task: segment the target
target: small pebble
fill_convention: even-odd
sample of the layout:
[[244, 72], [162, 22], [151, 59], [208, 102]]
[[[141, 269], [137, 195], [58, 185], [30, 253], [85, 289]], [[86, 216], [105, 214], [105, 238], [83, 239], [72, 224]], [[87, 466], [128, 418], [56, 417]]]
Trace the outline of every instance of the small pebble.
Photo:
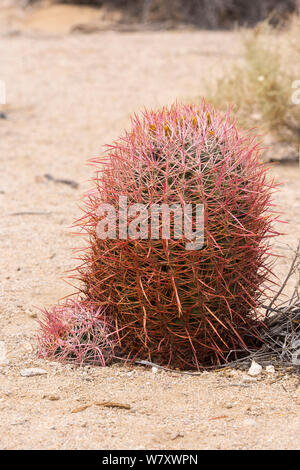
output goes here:
[[245, 420], [244, 418], [243, 424], [247, 426], [255, 426], [257, 424], [255, 419], [251, 418], [246, 418]]
[[269, 365], [267, 366], [266, 367], [266, 372], [271, 374], [275, 373], [275, 369], [273, 365]]
[[0, 366], [4, 367], [8, 365], [9, 365], [9, 361], [6, 356], [6, 346], [4, 341], [0, 341]]
[[242, 383], [252, 383], [257, 381], [258, 380], [254, 377], [249, 376], [244, 374], [242, 377]]
[[43, 398], [45, 398], [51, 401], [56, 401], [60, 399], [61, 398], [57, 395], [43, 395]]
[[254, 361], [253, 360], [251, 366], [248, 371], [248, 375], [250, 375], [252, 377], [258, 376], [262, 371], [262, 366]]
[[47, 371], [43, 369], [39, 368], [25, 368], [27, 369], [23, 369], [20, 371], [20, 375], [24, 377], [31, 377], [36, 376], [43, 375], [47, 374]]
[[24, 349], [28, 352], [32, 352], [33, 350], [33, 348], [30, 342], [27, 342], [23, 343], [23, 345]]

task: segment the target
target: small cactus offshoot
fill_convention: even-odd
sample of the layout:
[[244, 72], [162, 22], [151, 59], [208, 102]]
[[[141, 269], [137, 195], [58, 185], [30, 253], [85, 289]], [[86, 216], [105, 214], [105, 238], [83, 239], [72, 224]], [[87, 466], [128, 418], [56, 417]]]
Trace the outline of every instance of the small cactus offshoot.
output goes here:
[[39, 338], [39, 355], [46, 358], [63, 362], [71, 362], [79, 365], [86, 364], [105, 366], [111, 363], [114, 357], [114, 352], [116, 341], [116, 334], [107, 314], [107, 308], [98, 306], [96, 308], [92, 303], [85, 301], [77, 301], [68, 299], [64, 304], [58, 305], [49, 310], [44, 310], [44, 319], [40, 322], [41, 330]]

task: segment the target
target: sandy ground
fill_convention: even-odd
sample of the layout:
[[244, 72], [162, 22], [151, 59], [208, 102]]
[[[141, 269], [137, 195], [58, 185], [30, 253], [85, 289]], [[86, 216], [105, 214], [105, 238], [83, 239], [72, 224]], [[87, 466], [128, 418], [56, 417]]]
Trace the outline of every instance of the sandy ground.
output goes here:
[[[0, 295], [0, 340], [5, 342], [9, 364], [0, 367], [0, 448], [6, 449], [300, 449], [300, 391], [298, 378], [278, 372], [271, 376], [264, 373], [257, 379], [250, 380], [240, 371], [206, 372], [197, 377], [183, 376], [163, 371], [156, 374], [141, 367], [75, 368], [36, 359], [34, 337], [37, 327], [38, 307], [51, 305], [73, 290], [60, 279], [76, 262], [72, 258], [71, 248], [80, 246], [81, 241], [71, 235], [70, 224], [81, 215], [78, 207], [82, 193], [89, 188], [92, 169], [84, 164], [87, 159], [102, 152], [104, 143], [110, 143], [129, 123], [129, 114], [141, 111], [145, 105], [153, 107], [200, 96], [204, 80], [221, 73], [224, 67], [240, 58], [240, 38], [237, 33], [188, 32], [122, 33], [108, 32], [88, 35], [68, 34], [59, 27], [57, 31], [33, 28], [28, 18], [12, 24], [2, 10], [0, 37], [0, 79], [6, 81], [7, 103], [0, 110], [7, 112], [7, 120], [0, 119], [0, 157], [1, 167], [0, 190], [0, 226], [1, 272]], [[300, 230], [299, 168], [289, 166], [278, 166], [269, 171], [283, 184], [275, 199], [289, 224], [284, 227], [287, 235], [274, 241], [274, 248], [284, 256], [289, 256], [288, 245], [295, 248]], [[112, 401], [131, 405], [129, 410], [103, 407], [94, 405], [75, 413], [71, 411], [96, 401]], [[37, 377], [21, 377], [20, 370], [26, 367], [43, 367], [48, 373]], [[46, 172], [57, 178], [69, 178], [79, 183], [78, 189], [44, 179]], [[284, 257], [277, 262], [276, 271], [280, 278], [288, 271], [289, 259]], [[20, 19], [24, 13], [13, 11]]]

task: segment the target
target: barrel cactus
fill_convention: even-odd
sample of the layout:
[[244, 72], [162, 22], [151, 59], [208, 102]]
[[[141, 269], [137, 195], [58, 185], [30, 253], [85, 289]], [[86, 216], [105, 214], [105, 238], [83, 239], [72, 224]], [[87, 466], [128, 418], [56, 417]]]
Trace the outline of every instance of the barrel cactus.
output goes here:
[[[94, 180], [94, 188], [87, 196], [83, 217], [77, 222], [89, 240], [76, 276], [81, 282], [81, 292], [90, 303], [97, 307], [109, 306], [112, 322], [117, 332], [119, 353], [127, 360], [144, 359], [166, 366], [184, 369], [198, 369], [205, 366], [218, 364], [258, 344], [261, 319], [258, 313], [260, 298], [271, 275], [270, 265], [269, 240], [274, 234], [272, 223], [276, 216], [272, 213], [271, 200], [273, 183], [267, 179], [265, 169], [259, 159], [259, 145], [254, 137], [238, 130], [228, 113], [220, 114], [204, 102], [199, 106], [178, 104], [156, 111], [146, 111], [141, 118], [133, 117], [132, 129], [107, 148], [105, 157], [92, 159], [97, 171]], [[193, 207], [191, 215], [195, 215], [195, 206], [203, 207], [203, 244], [199, 247], [191, 245], [191, 237], [184, 233], [176, 233], [175, 213], [168, 214], [170, 237], [163, 237], [164, 221], [160, 216], [158, 230], [152, 234], [151, 207], [164, 205], [170, 206], [176, 205], [182, 208]], [[99, 237], [99, 229], [105, 220], [108, 235]], [[127, 216], [121, 215], [120, 200], [126, 201]], [[195, 229], [195, 217], [190, 217], [192, 228]], [[135, 236], [131, 236], [133, 223], [136, 229]], [[140, 204], [140, 210], [137, 215], [136, 204]], [[116, 228], [109, 222], [116, 222]], [[109, 218], [109, 208], [113, 208]]]
[[40, 334], [38, 338], [39, 346], [39, 356], [42, 357], [67, 363], [73, 363], [79, 365], [87, 364], [104, 366], [110, 364], [115, 356], [115, 348], [117, 340], [115, 329], [111, 323], [106, 307], [97, 307], [93, 304], [87, 301], [68, 299], [67, 301], [48, 310], [44, 310], [43, 320], [40, 323]]

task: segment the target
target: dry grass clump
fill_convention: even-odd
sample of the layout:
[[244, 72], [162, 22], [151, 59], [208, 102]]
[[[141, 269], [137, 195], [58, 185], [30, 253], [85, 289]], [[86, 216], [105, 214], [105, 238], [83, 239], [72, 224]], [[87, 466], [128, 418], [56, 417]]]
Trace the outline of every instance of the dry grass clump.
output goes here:
[[[266, 312], [263, 330], [260, 334], [264, 344], [259, 350], [253, 351], [246, 357], [230, 363], [231, 366], [238, 366], [243, 369], [249, 367], [253, 359], [262, 365], [268, 365], [270, 364], [295, 371], [300, 372], [300, 243], [299, 243], [288, 273], [279, 290], [268, 306], [263, 306]], [[295, 277], [296, 283], [292, 295], [287, 298], [284, 293], [285, 289]], [[285, 300], [282, 299], [284, 294]]]
[[208, 85], [208, 94], [211, 102], [221, 108], [232, 106], [235, 112], [238, 123], [245, 128], [257, 127], [263, 133], [269, 135], [268, 142], [287, 142], [297, 147], [300, 142], [300, 106], [292, 103], [292, 94], [296, 91], [292, 87], [292, 83], [300, 77], [299, 56], [300, 48], [295, 39], [300, 33], [300, 23], [299, 18], [295, 17], [286, 29], [271, 26], [268, 21], [261, 23], [253, 30], [245, 32], [243, 64], [238, 64], [232, 69], [226, 71], [225, 76], [217, 81], [214, 86]]
[[[292, 365], [296, 367], [300, 367], [300, 241], [287, 276], [277, 294], [267, 308], [266, 319], [267, 329], [263, 336], [265, 344], [262, 349], [262, 356], [271, 357], [273, 362], [278, 362], [284, 365]], [[278, 305], [276, 304], [280, 297], [286, 286], [293, 277], [296, 277], [296, 284], [292, 296]]]

